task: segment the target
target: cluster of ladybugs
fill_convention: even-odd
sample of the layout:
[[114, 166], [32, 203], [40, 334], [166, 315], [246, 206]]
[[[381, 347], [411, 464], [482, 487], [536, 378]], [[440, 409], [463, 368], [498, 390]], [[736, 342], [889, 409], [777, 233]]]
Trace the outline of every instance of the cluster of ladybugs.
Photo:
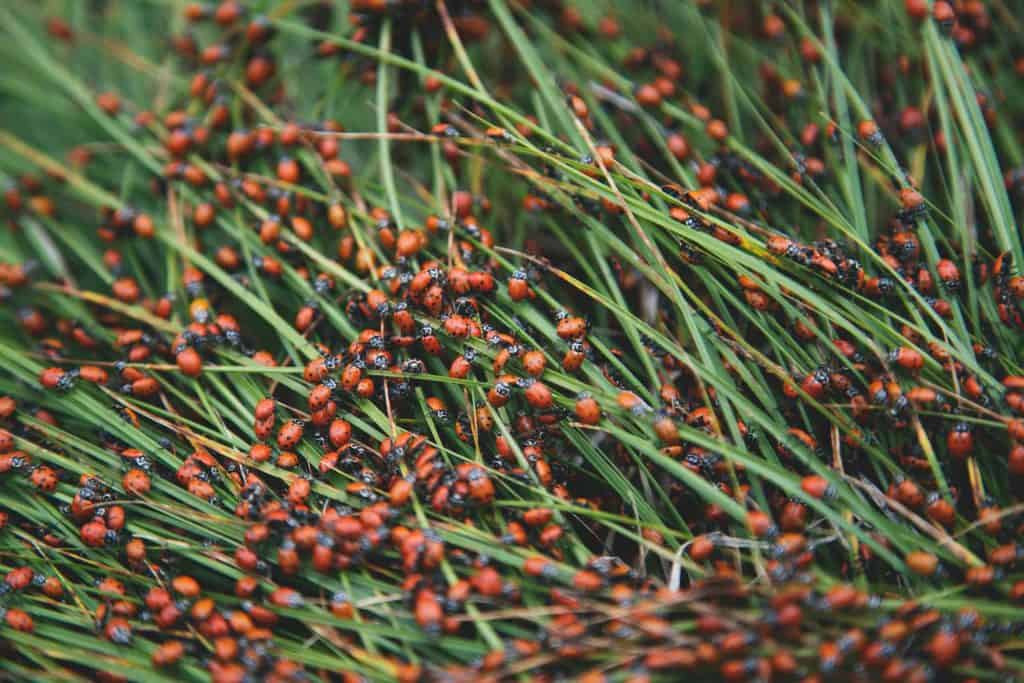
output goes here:
[[[1024, 478], [1024, 376], [1011, 373], [990, 348], [975, 343], [970, 367], [904, 324], [905, 343], [875, 354], [852, 334], [823, 337], [809, 307], [752, 274], [737, 277], [744, 303], [837, 359], [778, 379], [786, 438], [771, 438], [768, 453], [800, 477], [801, 496], [768, 485], [759, 497], [741, 464], [706, 445], [738, 433], [737, 446], [761, 453], [762, 438], [742, 419], [728, 425], [713, 385], [645, 337], [660, 383], [645, 401], [623, 377], [639, 361], [615, 346], [624, 330], [568, 312], [578, 298], [551, 278], [540, 240], [528, 240], [526, 266], [501, 262], [497, 235], [482, 224], [492, 204], [478, 193], [454, 190], [446, 216], [430, 215], [415, 227], [361, 197], [350, 166], [340, 155], [344, 126], [336, 120], [244, 128], [254, 114], [230, 86], [232, 78], [276, 107], [285, 97], [273, 50], [275, 22], [228, 0], [212, 5], [189, 3], [185, 16], [195, 32], [173, 38], [174, 50], [193, 70], [186, 103], [169, 112], [133, 111], [115, 92], [98, 93], [94, 104], [103, 115], [156, 136], [166, 162], [153, 194], [177, 197], [195, 246], [174, 293], [155, 297], [117, 245], [131, 239], [153, 243], [164, 222], [155, 211], [106, 206], [97, 228], [110, 294], [92, 297], [96, 325], [54, 316], [33, 297], [33, 284], [44, 284], [39, 263], [0, 263], [0, 284], [38, 358], [42, 408], [14, 395], [0, 397], [0, 492], [27, 490], [54, 509], [65, 526], [36, 524], [16, 507], [0, 510], [0, 528], [59, 549], [70, 543], [60, 530], [73, 523], [81, 546], [134, 574], [127, 584], [111, 574], [89, 590], [99, 597], [90, 616], [100, 636], [120, 646], [144, 642], [152, 665], [173, 673], [195, 658], [217, 682], [307, 680], [318, 661], [284, 655], [274, 640], [304, 635], [304, 610], [323, 610], [334, 620], [386, 623], [399, 614], [433, 636], [476, 637], [489, 619], [510, 625], [500, 645], [470, 663], [426, 665], [410, 657], [379, 656], [390, 676], [402, 680], [501, 680], [530, 670], [542, 681], [564, 674], [602, 682], [609, 666], [622, 681], [693, 672], [724, 680], [829, 680], [833, 675], [921, 683], [972, 669], [1009, 667], [998, 643], [1020, 634], [1014, 624], [910, 602], [899, 605], [844, 582], [821, 583], [817, 563], [891, 580], [876, 550], [895, 546], [878, 532], [848, 555], [812, 504], [836, 499], [835, 485], [806, 466], [806, 457], [823, 455], [830, 425], [808, 422], [810, 404], [833, 404], [857, 426], [843, 431], [844, 475], [860, 482], [875, 481], [872, 431], [919, 429], [949, 457], [939, 470], [958, 475], [985, 444], [1006, 448], [1008, 473]], [[925, 197], [909, 186], [900, 192], [900, 210], [872, 244], [887, 272], [869, 276], [847, 245], [765, 232], [764, 251], [776, 264], [811, 272], [813, 287], [839, 286], [883, 303], [905, 282], [940, 319], [952, 319], [963, 266], [993, 293], [1000, 321], [1012, 332], [1023, 328], [1024, 283], [1007, 255], [970, 264], [926, 258], [916, 229], [927, 216]], [[987, 533], [984, 560], [964, 570], [924, 550], [907, 553], [904, 564], [922, 580], [954, 580], [970, 591], [1024, 600], [1019, 518], [971, 490], [971, 474], [945, 488], [936, 477], [935, 453], [917, 442], [890, 453], [903, 473], [877, 495], [946, 538], [968, 523]], [[156, 461], [120, 430], [104, 430], [90, 443], [103, 451], [107, 476], [60, 467], [63, 447], [35, 423], [59, 426], [62, 398], [115, 397], [120, 419], [130, 429], [159, 433], [186, 387], [211, 380], [211, 365], [254, 366], [268, 395], [245, 407], [247, 451], [202, 441], [194, 430], [166, 430], [166, 445], [189, 442], [188, 455]], [[737, 234], [701, 217], [718, 212], [744, 221], [768, 214], [778, 183], [725, 147], [729, 127], [693, 101], [689, 109], [717, 151], [705, 158], [679, 130], [664, 130], [664, 145], [674, 161], [691, 164], [699, 190], [664, 185], [672, 219], [736, 247], [746, 244]], [[232, 585], [168, 546], [157, 550], [135, 530], [132, 505], [154, 503], [168, 485], [233, 514]], [[448, 2], [444, 13], [412, 1], [352, 0], [353, 42], [374, 45], [385, 18], [423, 28], [427, 55], [444, 49], [446, 13], [463, 40], [484, 39], [492, 26], [481, 2]], [[636, 507], [604, 478], [608, 470], [651, 492], [694, 535], [663, 568], [694, 571], [671, 586], [650, 577], [649, 548], [667, 548], [664, 530], [646, 526], [635, 539], [604, 542], [601, 514], [614, 523]], [[68, 580], [27, 563], [9, 568], [0, 589], [4, 624], [20, 633], [34, 632], [32, 589], [51, 602], [70, 600]], [[676, 97], [684, 60], [662, 43], [628, 51], [622, 68], [651, 78], [628, 93], [638, 110], [653, 111]], [[729, 500], [740, 500], [742, 524], [700, 489], [653, 462], [637, 466], [628, 444], [602, 425], [654, 440], [660, 455]], [[991, 29], [981, 2], [932, 2], [932, 17], [968, 46]], [[359, 570], [393, 586], [399, 597], [366, 606], [342, 590], [326, 596], [317, 578]], [[59, 214], [45, 181], [26, 175], [4, 197], [11, 216]], [[258, 291], [273, 291], [294, 321], [287, 345], [242, 313]], [[796, 181], [823, 180], [828, 169], [818, 152], [838, 131], [805, 126]], [[430, 129], [457, 174], [466, 130], [441, 122]], [[637, 271], [615, 262], [617, 285], [630, 306], [650, 295]], [[570, 111], [590, 133], [600, 130], [578, 86], [564, 84]], [[623, 207], [580, 195], [579, 208], [612, 224], [625, 220]], [[537, 2], [571, 33], [588, 30], [571, 4]], [[761, 76], [785, 100], [798, 98], [801, 86], [766, 65]], [[556, 198], [534, 188], [521, 202], [528, 212], [558, 214]], [[921, 379], [926, 363], [941, 365], [958, 389], [950, 392]], [[298, 363], [295, 341], [309, 341], [312, 359], [292, 374], [257, 372]], [[901, 131], [919, 134], [926, 120], [909, 105], [896, 116]], [[598, 144], [587, 174], [616, 163], [614, 145]], [[352, 60], [352, 53], [325, 39], [314, 47], [317, 58]], [[879, 124], [864, 120], [855, 133], [866, 146], [883, 143]], [[698, 269], [704, 254], [687, 242], [673, 266]], [[513, 136], [493, 127], [471, 141], [506, 148]], [[757, 33], [780, 40], [786, 22], [770, 13]], [[608, 469], [600, 473], [580, 457], [580, 439], [590, 444]], [[607, 40], [621, 37], [619, 22], [605, 16], [596, 31]], [[975, 367], [997, 376], [1006, 393], [985, 389]], [[47, 28], [58, 41], [75, 39], [69, 27], [53, 19]], [[71, 153], [72, 167], [87, 170], [92, 159], [84, 146]], [[309, 25], [325, 29], [331, 12], [316, 3]], [[357, 62], [363, 83], [376, 81], [376, 61]], [[910, 17], [927, 20], [928, 3], [907, 0]], [[811, 63], [823, 58], [816, 45], [804, 42], [800, 53]], [[400, 134], [407, 123], [391, 112], [387, 133]], [[743, 573], [754, 565], [766, 587], [748, 584]], [[178, 405], [187, 423], [201, 421], [194, 406]], [[438, 94], [443, 83], [426, 77], [423, 91]], [[571, 178], [548, 167], [547, 176], [569, 186]], [[1006, 186], [1022, 185], [1024, 173], [1010, 171]], [[793, 305], [808, 319], [791, 321]]]

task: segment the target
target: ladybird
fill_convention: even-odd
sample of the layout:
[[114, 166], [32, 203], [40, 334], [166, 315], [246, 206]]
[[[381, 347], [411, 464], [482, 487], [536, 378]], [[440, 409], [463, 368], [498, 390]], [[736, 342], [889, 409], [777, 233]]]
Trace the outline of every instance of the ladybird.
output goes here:
[[32, 583], [34, 576], [33, 570], [27, 566], [15, 568], [6, 574], [4, 581], [5, 584], [15, 591], [23, 590]]
[[181, 641], [177, 640], [169, 640], [160, 644], [153, 652], [151, 656], [151, 660], [154, 666], [161, 668], [172, 666], [181, 660], [185, 652], [185, 648]]
[[41, 589], [46, 596], [54, 600], [58, 600], [62, 598], [64, 593], [64, 589], [61, 580], [54, 576], [46, 578], [42, 584]]
[[469, 492], [472, 499], [479, 504], [486, 504], [492, 502], [494, 497], [495, 491], [493, 483], [485, 471], [478, 467], [473, 467], [466, 476], [466, 480], [469, 485]]
[[335, 419], [330, 424], [328, 428], [328, 437], [332, 445], [336, 448], [340, 449], [350, 442], [352, 432], [352, 428], [350, 423], [342, 419]]
[[514, 385], [504, 378], [500, 378], [488, 391], [487, 396], [488, 403], [497, 408], [504, 406], [510, 400], [512, 393], [512, 389]]
[[547, 361], [546, 357], [543, 352], [536, 350], [526, 351], [519, 359], [525, 371], [530, 375], [534, 377], [540, 377], [544, 372], [546, 367]]
[[514, 301], [522, 301], [528, 299], [533, 299], [536, 295], [530, 286], [526, 272], [521, 270], [517, 270], [512, 273], [508, 283], [508, 291], [510, 298]]
[[122, 487], [128, 493], [134, 496], [143, 496], [150, 491], [151, 484], [149, 475], [141, 469], [134, 468], [125, 473], [122, 479]]
[[577, 419], [582, 423], [588, 425], [595, 425], [600, 421], [602, 412], [597, 401], [587, 394], [582, 394], [577, 400], [574, 407], [574, 412]]
[[202, 366], [202, 360], [198, 352], [193, 347], [189, 346], [184, 348], [176, 354], [175, 361], [182, 373], [189, 377], [196, 377], [201, 374]]
[[905, 393], [907, 400], [916, 407], [921, 408], [926, 408], [937, 402], [940, 398], [939, 393], [930, 387], [913, 387]]
[[924, 366], [924, 358], [921, 353], [908, 347], [899, 347], [890, 352], [888, 357], [889, 361], [897, 364], [902, 368], [911, 372], [917, 372]]
[[[960, 654], [961, 642], [960, 636], [950, 628], [942, 627], [929, 640], [924, 649], [931, 655], [932, 660], [937, 667], [945, 669], [951, 666], [957, 661]], [[939, 2], [935, 4], [947, 4]]]
[[968, 423], [962, 421], [957, 423], [948, 431], [946, 442], [948, 450], [951, 456], [960, 460], [970, 456], [973, 452], [974, 443], [972, 429]]
[[443, 616], [443, 610], [436, 594], [432, 591], [428, 589], [422, 589], [416, 593], [413, 610], [415, 618], [420, 627], [429, 633], [436, 633], [440, 631], [440, 623]]
[[424, 325], [419, 330], [417, 334], [417, 338], [424, 351], [432, 355], [440, 355], [442, 351], [442, 346], [432, 327], [428, 325]]
[[950, 32], [956, 20], [956, 14], [951, 4], [945, 0], [936, 0], [932, 7], [932, 18], [942, 31], [946, 32]]
[[198, 581], [192, 577], [187, 575], [180, 575], [173, 578], [171, 582], [171, 586], [176, 593], [185, 598], [195, 598], [199, 596], [201, 590]]
[[57, 367], [51, 367], [43, 370], [40, 376], [40, 383], [44, 388], [51, 389], [65, 389], [70, 388], [72, 376], [70, 372], [66, 372], [64, 369]]
[[548, 410], [553, 404], [551, 391], [546, 385], [538, 380], [530, 379], [525, 382], [525, 386], [524, 395], [530, 406], [538, 410]]
[[6, 609], [6, 613], [4, 616], [4, 620], [7, 625], [14, 630], [26, 633], [32, 633], [34, 630], [34, 620], [29, 614], [22, 610], [15, 608]]
[[301, 420], [293, 419], [283, 425], [278, 432], [277, 437], [277, 443], [280, 448], [285, 449], [289, 449], [295, 446], [302, 438], [304, 429], [304, 424]]
[[754, 510], [747, 513], [747, 524], [748, 528], [755, 537], [762, 538], [771, 538], [778, 534], [777, 529], [774, 523], [766, 513], [758, 510]]
[[572, 373], [578, 372], [586, 358], [586, 344], [581, 341], [575, 340], [570, 342], [566, 351], [562, 359], [562, 368], [566, 371]]
[[106, 384], [109, 378], [108, 374], [103, 368], [92, 365], [86, 365], [79, 368], [79, 377], [86, 381], [97, 384]]
[[584, 592], [594, 592], [603, 587], [604, 582], [600, 575], [595, 571], [583, 569], [577, 572], [572, 578], [572, 585], [578, 590]]
[[857, 134], [862, 140], [874, 146], [879, 146], [883, 143], [884, 139], [880, 130], [875, 122], [871, 120], [863, 120], [857, 124]]
[[569, 340], [582, 338], [587, 333], [587, 323], [583, 318], [576, 316], [563, 316], [558, 321], [556, 327], [556, 331], [559, 337], [563, 339]]
[[323, 409], [331, 399], [332, 390], [330, 386], [325, 384], [318, 384], [309, 393], [307, 399], [309, 409], [314, 412]]
[[830, 376], [827, 370], [819, 368], [805, 377], [801, 383], [801, 389], [810, 396], [813, 400], [820, 400], [825, 396], [830, 384]]
[[649, 109], [658, 107], [662, 102], [662, 94], [656, 86], [652, 84], [646, 83], [637, 86], [634, 91], [634, 97], [640, 106]]
[[705, 129], [708, 136], [713, 140], [717, 142], [722, 143], [729, 137], [729, 131], [727, 125], [721, 119], [712, 119], [707, 122]]
[[91, 547], [101, 547], [106, 544], [107, 536], [107, 525], [100, 519], [95, 519], [83, 525], [80, 530], [80, 536], [82, 541], [87, 545]]
[[276, 409], [276, 403], [274, 399], [269, 397], [260, 400], [255, 407], [253, 415], [256, 420], [266, 420], [273, 417]]
[[922, 551], [914, 551], [906, 554], [905, 561], [908, 568], [914, 573], [920, 576], [932, 576], [936, 571], [938, 567], [938, 558], [934, 555], [930, 553]]
[[954, 524], [956, 516], [956, 511], [951, 503], [937, 494], [937, 492], [929, 495], [926, 501], [925, 514], [934, 521], [948, 528]]
[[472, 369], [473, 365], [471, 359], [476, 356], [471, 350], [467, 350], [467, 353], [456, 357], [449, 366], [448, 375], [455, 379], [464, 379], [468, 377]]
[[819, 475], [811, 475], [804, 477], [801, 481], [801, 489], [809, 496], [816, 499], [833, 499], [836, 495], [836, 490], [827, 479]]
[[39, 490], [45, 493], [51, 493], [56, 490], [58, 482], [58, 475], [52, 468], [43, 465], [34, 469], [30, 476], [32, 484]]
[[948, 259], [940, 259], [936, 264], [936, 271], [939, 278], [945, 288], [951, 292], [955, 292], [959, 290], [960, 286], [960, 273], [955, 263]]
[[142, 540], [138, 538], [132, 538], [125, 546], [125, 557], [132, 563], [140, 563], [144, 561], [146, 556], [146, 547]]

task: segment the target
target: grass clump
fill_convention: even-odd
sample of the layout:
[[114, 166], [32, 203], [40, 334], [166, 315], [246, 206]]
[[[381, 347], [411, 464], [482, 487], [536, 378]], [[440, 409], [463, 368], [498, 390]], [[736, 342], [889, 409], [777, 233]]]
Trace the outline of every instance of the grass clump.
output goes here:
[[0, 668], [13, 680], [678, 680], [683, 674], [702, 680], [1005, 680], [1021, 675], [1021, 493], [1024, 488], [1023, 258], [1020, 221], [1024, 60], [1014, 50], [1020, 22], [1007, 3], [477, 0], [211, 3], [58, 0], [0, 5], [0, 173], [6, 180], [0, 306], [0, 572]]

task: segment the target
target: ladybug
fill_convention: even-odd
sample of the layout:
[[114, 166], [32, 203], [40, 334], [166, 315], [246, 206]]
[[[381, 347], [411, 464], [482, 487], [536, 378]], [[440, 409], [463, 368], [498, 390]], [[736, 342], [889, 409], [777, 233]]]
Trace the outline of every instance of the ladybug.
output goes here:
[[494, 497], [495, 492], [493, 483], [490, 478], [484, 470], [478, 467], [473, 467], [466, 476], [466, 480], [469, 485], [469, 490], [471, 498], [478, 504], [486, 504], [492, 502]]
[[17, 631], [28, 633], [34, 632], [34, 622], [31, 616], [22, 610], [14, 608], [9, 608], [4, 616], [4, 620], [9, 627]]
[[766, 242], [766, 248], [773, 254], [780, 256], [791, 256], [798, 248], [796, 244], [791, 240], [781, 235], [771, 235]]
[[78, 373], [74, 370], [66, 371], [62, 368], [56, 367], [51, 367], [43, 370], [40, 376], [40, 384], [45, 388], [66, 391], [73, 387], [73, 382]]
[[525, 371], [530, 375], [534, 377], [538, 377], [543, 374], [546, 366], [546, 358], [542, 351], [533, 350], [525, 353], [521, 356], [520, 361]]
[[323, 409], [331, 399], [332, 389], [328, 384], [317, 384], [310, 392], [307, 398], [309, 409], [314, 412]]
[[913, 349], [906, 347], [899, 347], [890, 352], [888, 356], [888, 360], [897, 364], [902, 368], [911, 372], [917, 372], [924, 366], [924, 359], [922, 354]]
[[577, 572], [572, 578], [572, 585], [578, 590], [582, 592], [594, 592], [603, 587], [604, 581], [598, 573], [591, 570], [585, 569]]
[[104, 628], [103, 632], [106, 639], [116, 644], [123, 645], [129, 644], [132, 640], [133, 635], [131, 627], [128, 621], [123, 618], [117, 617], [109, 620]]
[[201, 374], [202, 366], [202, 360], [199, 354], [193, 346], [187, 346], [176, 354], [175, 361], [182, 373], [189, 377], [196, 377]]
[[448, 371], [449, 377], [457, 379], [463, 379], [467, 378], [472, 370], [475, 354], [471, 349], [467, 349], [466, 353], [455, 358], [450, 365]]
[[303, 377], [307, 382], [315, 384], [323, 381], [327, 376], [329, 372], [328, 359], [323, 357], [318, 357], [309, 362], [305, 367], [303, 373]]
[[186, 649], [180, 640], [169, 640], [160, 644], [153, 652], [151, 656], [151, 660], [154, 666], [161, 668], [172, 666], [182, 659]]
[[932, 16], [935, 22], [943, 32], [948, 33], [951, 31], [956, 21], [956, 13], [951, 4], [945, 0], [936, 0], [932, 7]]
[[473, 270], [469, 275], [469, 285], [472, 290], [481, 294], [488, 294], [495, 291], [496, 285], [494, 276], [484, 270]]
[[575, 417], [582, 423], [588, 425], [593, 425], [598, 423], [601, 418], [601, 410], [596, 400], [587, 394], [581, 394], [577, 400], [574, 409]]
[[79, 376], [86, 381], [97, 384], [106, 384], [109, 378], [107, 373], [103, 368], [92, 365], [87, 365], [79, 368]]
[[200, 585], [197, 580], [190, 576], [186, 575], [178, 575], [171, 582], [171, 586], [175, 593], [184, 598], [190, 599], [198, 597], [201, 590]]
[[340, 449], [347, 445], [351, 439], [352, 431], [351, 424], [345, 420], [341, 419], [335, 419], [330, 424], [328, 431], [328, 437], [332, 445], [336, 448]]
[[441, 313], [444, 303], [444, 291], [440, 285], [433, 285], [426, 290], [423, 295], [421, 300], [421, 304], [425, 310], [433, 316], [437, 316]]
[[132, 304], [137, 302], [141, 294], [141, 290], [134, 278], [129, 277], [125, 277], [114, 281], [111, 286], [112, 291], [115, 297], [123, 303]]
[[96, 518], [81, 527], [80, 532], [81, 540], [87, 545], [91, 547], [101, 547], [106, 545], [108, 528], [104, 521], [100, 518]]
[[883, 143], [884, 139], [880, 130], [875, 122], [870, 120], [863, 120], [857, 124], [857, 131], [859, 138], [873, 146], [879, 146]]
[[417, 334], [417, 338], [423, 350], [432, 355], [439, 355], [442, 351], [442, 346], [434, 331], [433, 327], [429, 325], [424, 325], [419, 330]]
[[56, 490], [58, 482], [58, 475], [53, 469], [45, 465], [41, 465], [33, 470], [30, 476], [31, 481], [34, 486], [42, 492], [47, 493], [51, 493]]
[[62, 598], [64, 591], [63, 585], [57, 577], [52, 576], [46, 578], [43, 582], [41, 588], [42, 592], [48, 597], [55, 600], [58, 600]]
[[961, 282], [959, 269], [950, 259], [940, 259], [936, 264], [936, 271], [940, 280], [948, 291], [955, 292], [959, 290]]
[[397, 507], [403, 507], [410, 501], [414, 488], [413, 481], [407, 478], [396, 479], [389, 489], [389, 501], [392, 506]]
[[801, 389], [810, 396], [813, 400], [821, 400], [827, 392], [831, 381], [829, 372], [825, 368], [820, 368], [807, 375], [801, 383]]
[[458, 338], [464, 338], [470, 335], [470, 320], [464, 316], [460, 315], [452, 315], [443, 319], [443, 325], [445, 332], [451, 336]]
[[960, 460], [964, 459], [972, 454], [974, 445], [972, 430], [971, 426], [967, 423], [962, 421], [956, 423], [952, 429], [948, 432], [946, 441], [948, 450], [951, 456]]
[[151, 483], [149, 475], [143, 470], [138, 468], [134, 468], [125, 473], [122, 479], [122, 486], [127, 493], [136, 496], [142, 496], [148, 493], [151, 487]]
[[552, 395], [550, 389], [543, 383], [532, 378], [521, 382], [521, 385], [525, 386], [524, 395], [530, 406], [538, 410], [546, 410], [552, 406]]
[[510, 298], [514, 301], [522, 301], [528, 299], [532, 299], [536, 296], [529, 284], [527, 273], [521, 270], [515, 270], [512, 274], [508, 283], [508, 291]]
[[574, 340], [569, 343], [567, 350], [562, 359], [562, 366], [565, 371], [570, 372], [577, 372], [581, 368], [583, 363], [586, 358], [587, 348], [584, 342], [578, 340]]
[[496, 408], [504, 406], [508, 401], [512, 394], [512, 384], [503, 377], [496, 382], [489, 390], [487, 396], [488, 402]]
[[291, 420], [284, 424], [278, 432], [278, 445], [284, 449], [290, 449], [302, 438], [302, 434], [305, 424], [300, 420]]
[[264, 398], [258, 402], [254, 410], [254, 418], [257, 420], [266, 420], [273, 417], [276, 409], [276, 401], [272, 398]]
[[778, 530], [774, 523], [768, 515], [762, 511], [757, 510], [753, 510], [747, 513], [747, 527], [754, 536], [758, 538], [773, 538], [778, 534]]
[[582, 318], [577, 316], [570, 316], [566, 314], [559, 315], [556, 327], [556, 331], [559, 337], [568, 340], [581, 338], [587, 334], [587, 322]]
[[801, 489], [809, 496], [816, 499], [833, 499], [836, 495], [836, 490], [827, 479], [819, 475], [810, 475], [801, 479]]
[[[933, 635], [924, 648], [930, 655], [936, 666], [943, 669], [953, 666], [959, 660], [961, 645], [961, 636], [955, 632], [951, 626], [943, 626]], [[941, 4], [948, 6], [946, 2], [936, 2], [936, 7]]]
[[955, 521], [956, 515], [956, 511], [952, 504], [937, 493], [933, 491], [926, 499], [925, 514], [934, 521], [948, 528], [952, 527]]
[[30, 567], [24, 566], [12, 570], [5, 575], [4, 583], [15, 591], [23, 590], [33, 582], [34, 572]]
[[415, 619], [419, 626], [429, 633], [436, 633], [440, 631], [443, 610], [436, 594], [432, 590], [424, 588], [418, 591], [415, 598], [413, 610]]

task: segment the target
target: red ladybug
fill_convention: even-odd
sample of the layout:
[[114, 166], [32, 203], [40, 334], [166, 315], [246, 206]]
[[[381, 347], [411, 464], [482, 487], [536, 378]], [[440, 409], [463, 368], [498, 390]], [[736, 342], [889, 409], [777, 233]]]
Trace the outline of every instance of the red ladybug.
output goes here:
[[196, 377], [200, 375], [202, 368], [202, 360], [198, 352], [192, 347], [186, 347], [176, 354], [176, 362], [182, 373], [189, 377]]
[[293, 419], [283, 425], [278, 432], [277, 439], [278, 446], [283, 449], [289, 449], [295, 446], [302, 438], [304, 430], [304, 424], [301, 420]]
[[964, 459], [972, 454], [974, 445], [973, 435], [971, 426], [965, 422], [957, 422], [947, 435], [947, 448], [951, 456], [958, 459]]
[[514, 301], [521, 301], [534, 298], [535, 294], [530, 286], [527, 275], [525, 271], [517, 270], [512, 275], [508, 283], [508, 291], [510, 298]]
[[7, 625], [14, 630], [26, 633], [32, 633], [34, 630], [34, 622], [32, 617], [27, 613], [22, 610], [15, 608], [11, 608], [6, 611], [4, 619]]
[[100, 547], [105, 546], [108, 528], [105, 523], [101, 519], [97, 518], [83, 525], [80, 530], [80, 537], [85, 544], [91, 547]]
[[136, 496], [142, 496], [148, 493], [151, 487], [151, 483], [149, 475], [141, 469], [134, 468], [125, 473], [122, 480], [122, 485], [125, 491], [130, 494]]
[[57, 473], [51, 468], [42, 464], [31, 472], [30, 478], [34, 486], [41, 491], [45, 493], [50, 493], [56, 490], [58, 479]]
[[601, 410], [596, 400], [588, 395], [581, 395], [578, 399], [575, 405], [574, 411], [577, 418], [581, 423], [588, 425], [593, 425], [598, 423], [601, 418]]

